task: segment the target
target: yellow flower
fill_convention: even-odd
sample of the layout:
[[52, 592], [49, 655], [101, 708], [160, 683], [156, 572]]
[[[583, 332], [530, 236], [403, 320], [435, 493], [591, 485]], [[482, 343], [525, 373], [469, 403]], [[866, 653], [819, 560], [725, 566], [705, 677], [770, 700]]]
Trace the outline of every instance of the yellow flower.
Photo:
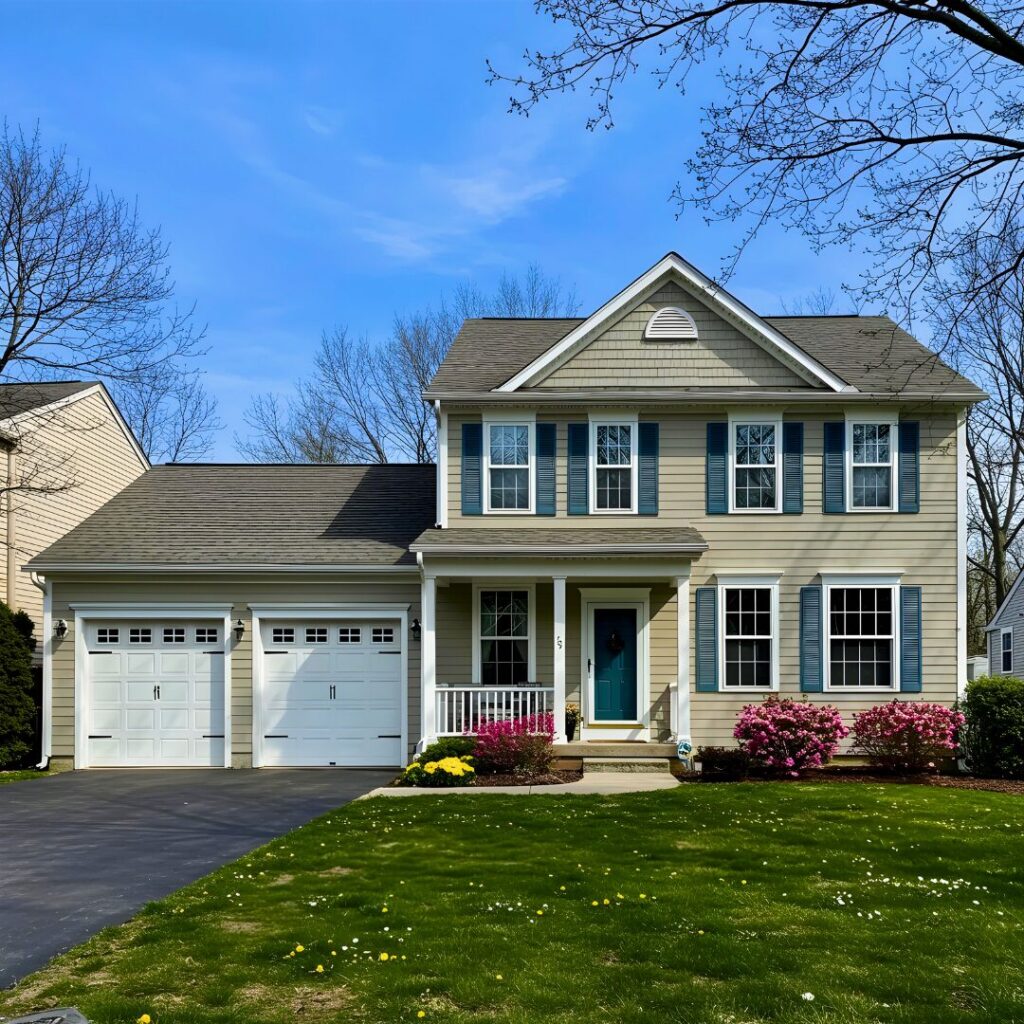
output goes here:
[[503, 975], [499, 973], [495, 975], [495, 979], [498, 981], [502, 981], [503, 979]]
[[417, 1013], [417, 1018], [421, 1019], [425, 1017], [426, 1015], [425, 1011], [420, 1009]]
[[542, 909], [538, 909], [536, 912], [537, 917], [538, 916], [543, 916], [544, 912]]
[[616, 894], [616, 899], [617, 899], [621, 900], [625, 898], [623, 894], [619, 893]]
[[151, 1018], [148, 1013], [144, 1013], [137, 1018], [137, 1024], [151, 1024]]
[[324, 968], [322, 964], [318, 964], [315, 969], [316, 973], [320, 974], [324, 973]]
[[566, 891], [566, 887], [565, 885], [561, 885], [559, 890], [563, 892]]
[[641, 893], [639, 894], [639, 898], [640, 900], [644, 900], [647, 898], [645, 893]]
[[698, 930], [697, 934], [702, 936], [705, 934], [704, 930]]
[[384, 913], [388, 913], [388, 908], [387, 906], [383, 906], [381, 912]]
[[389, 958], [389, 954], [383, 951], [379, 956], [379, 960], [382, 962], [386, 962]]
[[337, 951], [335, 950], [331, 950], [330, 952], [331, 956], [337, 956]]
[[295, 952], [299, 953], [303, 952], [305, 947], [301, 944], [297, 944], [295, 948]]
[[610, 905], [610, 899], [606, 898], [602, 901], [605, 906]]
[[599, 904], [597, 900], [592, 900], [591, 905], [595, 907], [597, 907]]

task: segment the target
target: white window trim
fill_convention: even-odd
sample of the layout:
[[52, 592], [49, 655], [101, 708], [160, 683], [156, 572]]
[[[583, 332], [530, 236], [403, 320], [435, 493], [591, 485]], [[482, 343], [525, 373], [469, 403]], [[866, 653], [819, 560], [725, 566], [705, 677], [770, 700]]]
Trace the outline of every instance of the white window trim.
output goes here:
[[473, 589], [472, 656], [472, 685], [482, 685], [481, 651], [481, 625], [480, 618], [481, 606], [480, 595], [482, 591], [525, 591], [528, 595], [528, 615], [527, 626], [528, 656], [527, 683], [536, 684], [536, 649], [537, 645], [536, 626], [536, 588], [534, 583], [519, 582], [513, 579], [495, 581], [474, 583]]
[[[899, 693], [901, 684], [900, 675], [901, 634], [900, 627], [900, 590], [902, 573], [896, 574], [875, 575], [845, 574], [841, 575], [821, 574], [823, 594], [822, 613], [823, 649], [822, 653], [823, 663], [824, 689], [837, 696], [880, 693]], [[892, 685], [887, 687], [845, 686], [839, 685], [833, 686], [831, 679], [831, 647], [830, 592], [832, 588], [844, 589], [851, 587], [874, 588], [887, 588], [893, 591], [893, 636]]]
[[[483, 435], [483, 504], [484, 514], [497, 516], [506, 515], [518, 516], [535, 514], [536, 495], [535, 490], [536, 457], [535, 450], [535, 433], [536, 419], [535, 414], [522, 414], [511, 416], [485, 416], [482, 421]], [[508, 509], [502, 508], [492, 509], [490, 503], [490, 472], [492, 468], [490, 458], [490, 428], [498, 426], [526, 426], [528, 430], [528, 458], [527, 462], [528, 480], [528, 504], [526, 509]], [[515, 468], [517, 467], [500, 466], [495, 468]]]
[[[603, 414], [589, 414], [588, 462], [588, 480], [589, 514], [594, 515], [614, 515], [625, 516], [638, 514], [638, 471], [639, 417], [637, 412], [621, 413], [610, 412]], [[631, 430], [631, 459], [629, 465], [631, 473], [631, 506], [627, 509], [601, 509], [597, 507], [597, 431], [599, 426], [629, 426]], [[626, 468], [620, 466], [603, 468]]]
[[[780, 675], [779, 668], [779, 603], [781, 574], [769, 575], [740, 575], [716, 574], [717, 592], [718, 679], [720, 693], [753, 693], [778, 692]], [[751, 686], [726, 686], [725, 594], [726, 589], [753, 588], [769, 589], [771, 598], [771, 668], [771, 680], [769, 687]]]
[[[899, 429], [899, 418], [898, 413], [888, 410], [875, 413], [860, 411], [847, 411], [845, 415], [844, 474], [845, 505], [847, 513], [876, 513], [893, 512], [897, 509]], [[853, 429], [855, 424], [862, 425], [888, 425], [890, 429], [890, 447], [891, 469], [890, 502], [889, 506], [855, 507], [853, 503]]]
[[[1014, 639], [1012, 627], [1002, 627], [999, 632], [1000, 636], [999, 645], [999, 675], [1012, 674], [1014, 670]], [[1003, 668], [1004, 658], [1003, 639], [1005, 635], [1010, 635], [1010, 646], [1009, 650], [1010, 660], [1010, 669]]]
[[[728, 414], [728, 506], [729, 514], [744, 515], [782, 514], [782, 415], [776, 412], [767, 412], [761, 413], [755, 410]], [[772, 425], [775, 429], [775, 506], [771, 508], [737, 508], [735, 504], [736, 454], [736, 444], [735, 440], [736, 428], [745, 425]]]

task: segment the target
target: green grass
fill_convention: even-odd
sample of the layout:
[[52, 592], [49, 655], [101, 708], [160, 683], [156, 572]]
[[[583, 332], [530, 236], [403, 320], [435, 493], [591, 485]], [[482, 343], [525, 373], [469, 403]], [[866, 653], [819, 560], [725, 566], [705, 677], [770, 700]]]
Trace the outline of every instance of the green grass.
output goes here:
[[37, 770], [29, 769], [28, 770], [6, 771], [0, 771], [0, 785], [23, 781], [30, 779], [46, 777], [46, 773]]
[[122, 928], [109, 929], [0, 998], [0, 1016], [56, 1004], [75, 1004], [97, 1024], [129, 1024], [145, 1011], [156, 1024], [290, 1024], [297, 1020], [376, 1022], [416, 1021], [461, 1022], [620, 1024], [799, 1022], [965, 1022], [1024, 1021], [1024, 799], [1008, 795], [911, 786], [746, 784], [681, 786], [677, 790], [619, 797], [449, 796], [366, 800], [327, 816], [154, 905]]

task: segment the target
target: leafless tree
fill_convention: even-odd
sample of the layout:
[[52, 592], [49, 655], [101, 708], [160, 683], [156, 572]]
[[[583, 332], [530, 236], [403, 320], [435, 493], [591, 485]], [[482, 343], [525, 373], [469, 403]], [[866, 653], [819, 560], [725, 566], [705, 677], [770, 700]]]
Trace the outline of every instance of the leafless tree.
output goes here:
[[[969, 510], [971, 585], [968, 596], [991, 615], [1004, 598], [1017, 572], [1024, 566], [1024, 271], [1002, 276], [996, 272], [1007, 263], [1007, 256], [1024, 248], [1024, 226], [1010, 226], [1001, 239], [984, 238], [956, 261], [952, 272], [931, 287], [935, 340], [948, 345], [949, 355], [961, 369], [989, 394], [988, 400], [971, 408], [967, 423], [967, 443], [971, 489]], [[965, 315], [955, 295], [968, 291], [976, 293], [976, 300]], [[969, 612], [971, 620], [982, 618], [980, 613]]]
[[827, 316], [834, 312], [836, 301], [836, 293], [831, 289], [821, 286], [809, 293], [788, 302], [783, 301], [782, 306], [784, 313], [791, 316]]
[[[536, 7], [569, 36], [564, 45], [526, 50], [522, 71], [510, 73], [491, 67], [491, 81], [513, 86], [512, 108], [527, 114], [545, 97], [583, 87], [593, 94], [595, 106], [587, 127], [612, 127], [614, 90], [642, 68], [682, 93], [698, 65], [710, 63], [720, 80], [717, 89], [700, 79], [700, 94], [713, 96], [703, 108], [703, 142], [689, 163], [694, 185], [676, 187], [680, 210], [692, 206], [714, 219], [744, 218], [749, 231], [724, 268], [727, 276], [746, 241], [768, 222], [803, 231], [815, 246], [854, 244], [874, 257], [874, 270], [861, 284], [864, 297], [900, 311], [911, 309], [935, 270], [968, 251], [977, 237], [999, 238], [1020, 207], [1024, 175], [1024, 46], [1021, 5], [952, 0], [537, 0]], [[970, 306], [979, 289], [1013, 276], [1024, 262], [1024, 251], [1004, 252], [1004, 259], [960, 298], [960, 309]]]
[[194, 364], [203, 352], [203, 332], [194, 327], [191, 313], [174, 309], [166, 246], [157, 230], [143, 228], [134, 205], [93, 187], [87, 174], [69, 162], [63, 150], [45, 151], [38, 132], [28, 136], [5, 125], [0, 133], [0, 377], [7, 381], [95, 378], [107, 383], [153, 456], [200, 454], [209, 447], [210, 434], [217, 426], [213, 402], [204, 392]]
[[532, 265], [521, 278], [503, 274], [493, 294], [465, 284], [435, 309], [395, 317], [391, 333], [382, 344], [350, 337], [345, 327], [324, 333], [311, 376], [296, 383], [295, 397], [283, 403], [275, 395], [256, 395], [244, 418], [251, 434], [235, 438], [239, 450], [251, 460], [267, 462], [432, 462], [436, 446], [434, 412], [421, 398], [465, 319], [477, 316], [537, 317], [575, 315], [579, 306], [574, 292]]

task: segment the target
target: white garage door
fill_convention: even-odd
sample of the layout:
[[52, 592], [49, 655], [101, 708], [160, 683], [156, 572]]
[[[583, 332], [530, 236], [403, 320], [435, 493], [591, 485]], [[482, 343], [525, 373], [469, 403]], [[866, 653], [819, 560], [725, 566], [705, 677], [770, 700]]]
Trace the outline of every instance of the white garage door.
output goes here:
[[396, 620], [336, 621], [269, 620], [261, 624], [263, 655], [261, 718], [263, 766], [397, 766], [403, 763], [401, 746], [402, 686], [401, 628]]
[[89, 670], [87, 720], [88, 764], [95, 767], [162, 766], [224, 766], [224, 638], [222, 621], [154, 621], [114, 620], [91, 622], [86, 629]]

